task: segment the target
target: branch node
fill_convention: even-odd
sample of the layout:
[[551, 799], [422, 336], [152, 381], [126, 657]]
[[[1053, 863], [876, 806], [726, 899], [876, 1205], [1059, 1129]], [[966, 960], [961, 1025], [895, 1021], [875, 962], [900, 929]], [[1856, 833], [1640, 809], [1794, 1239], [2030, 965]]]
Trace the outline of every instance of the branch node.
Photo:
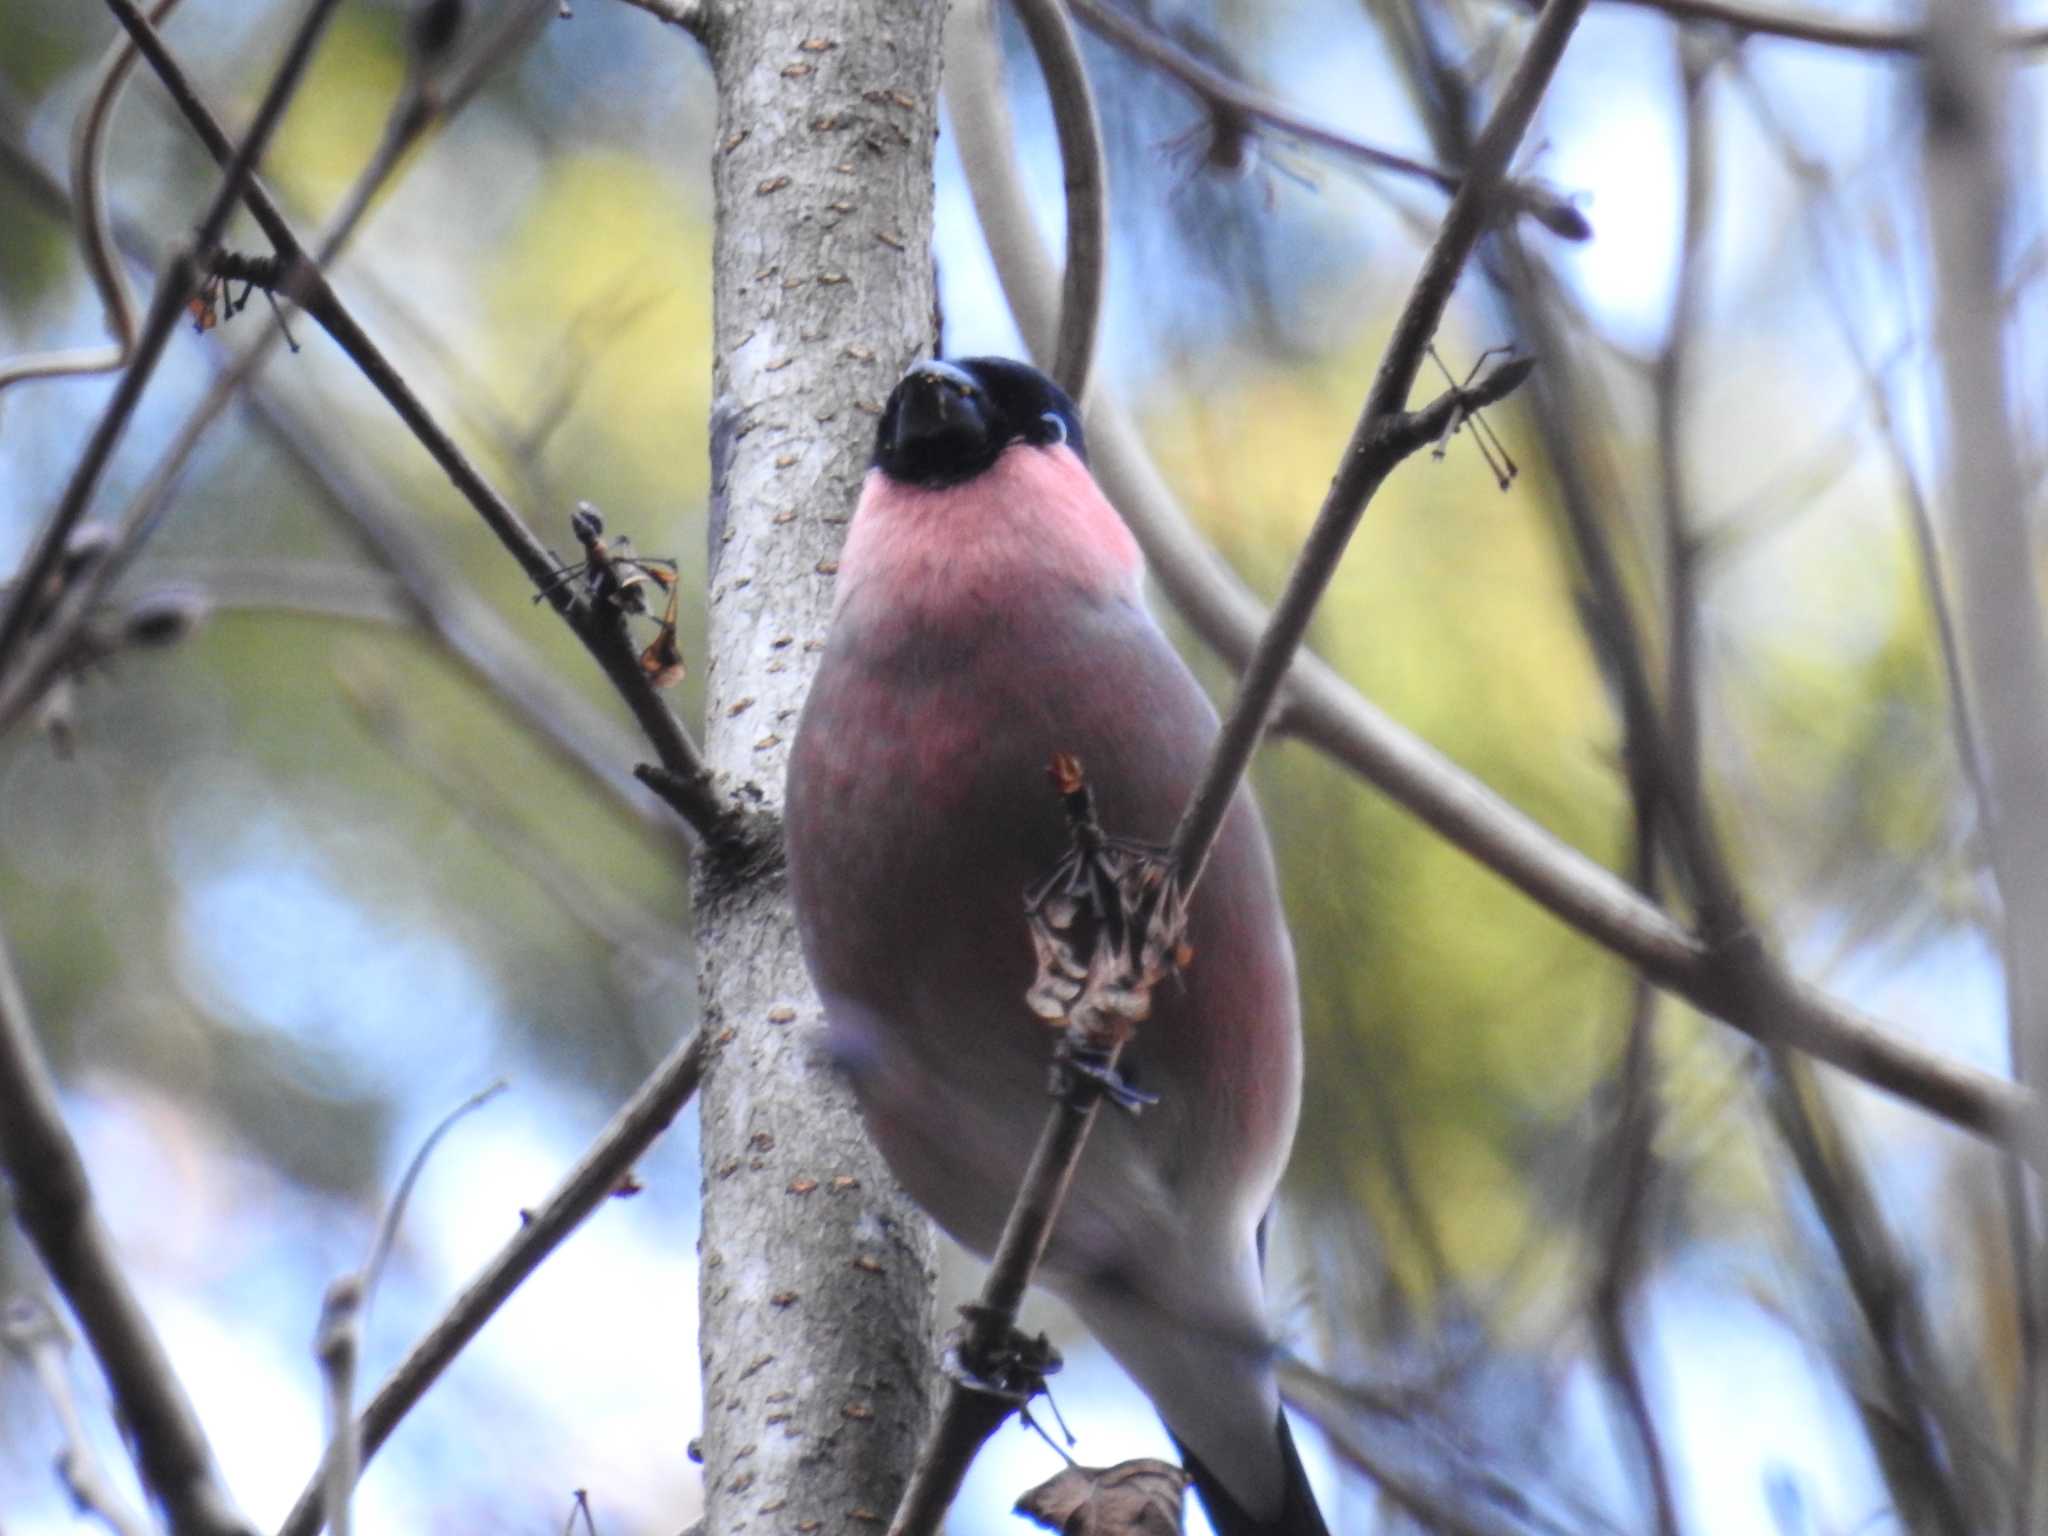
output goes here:
[[965, 1325], [952, 1331], [944, 1350], [942, 1367], [947, 1377], [969, 1391], [999, 1401], [1003, 1417], [1045, 1391], [1048, 1378], [1062, 1369], [1063, 1359], [1044, 1332], [1032, 1337], [1020, 1331], [1006, 1311], [976, 1302], [963, 1304], [957, 1309]]
[[705, 843], [696, 869], [706, 897], [743, 886], [780, 868], [783, 859], [779, 825], [774, 815], [750, 809], [718, 793], [712, 773], [706, 767], [683, 772], [650, 762], [634, 765], [634, 775], [700, 833]]

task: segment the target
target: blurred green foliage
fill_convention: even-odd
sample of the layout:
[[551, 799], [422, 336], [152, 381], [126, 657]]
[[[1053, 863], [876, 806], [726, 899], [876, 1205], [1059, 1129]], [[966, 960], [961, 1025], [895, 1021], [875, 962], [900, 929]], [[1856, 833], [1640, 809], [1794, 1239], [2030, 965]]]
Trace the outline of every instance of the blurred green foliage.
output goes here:
[[[227, 607], [176, 652], [125, 656], [78, 689], [74, 758], [29, 732], [0, 743], [0, 916], [65, 1079], [138, 1093], [315, 1191], [374, 1209], [390, 1179], [405, 1093], [335, 1068], [357, 1000], [337, 995], [335, 1035], [284, 1030], [197, 960], [195, 890], [226, 869], [304, 862], [379, 944], [444, 946], [483, 979], [499, 1034], [476, 1051], [475, 1073], [515, 1064], [608, 1103], [692, 1017], [686, 874], [668, 837], [569, 774], [420, 639], [383, 627]], [[1628, 971], [1306, 746], [1281, 742], [1258, 767], [1301, 964], [1310, 1069], [1294, 1186], [1316, 1221], [1351, 1237], [1420, 1333], [1487, 1297], [1486, 1324], [1534, 1356], [1554, 1347], [1601, 1254], [1593, 1201], [1635, 987]], [[375, 331], [547, 541], [566, 549], [569, 510], [587, 498], [643, 552], [679, 561], [683, 652], [701, 655], [711, 314], [705, 75], [687, 47], [648, 48], [648, 19], [594, 2], [554, 28], [445, 135], [413, 155], [338, 276]], [[1726, 319], [1704, 346], [1720, 402], [1691, 419], [1691, 488], [1708, 541], [1703, 674], [1711, 790], [1755, 903], [1805, 969], [1908, 963], [1919, 948], [1982, 930], [1977, 852], [1901, 493], [1868, 429], [1851, 431], [1839, 470], [1811, 402], [1854, 400], [1856, 381], [1813, 355], [1789, 366]], [[1374, 504], [1314, 626], [1314, 647], [1371, 699], [1574, 847], [1626, 872], [1633, 833], [1614, 709], [1582, 628], [1550, 470], [1514, 403], [1489, 414], [1523, 472], [1503, 495], [1465, 436], [1404, 466]], [[1257, 590], [1277, 590], [1357, 411], [1410, 250], [1389, 218], [1365, 248], [1328, 249], [1340, 191], [1279, 184], [1324, 224], [1300, 291], [1260, 296], [1318, 322], [1270, 328], [1250, 314], [1203, 338], [1186, 388], [1170, 351], [1125, 347], [1112, 376], [1142, 397], [1151, 445], [1200, 526]], [[1713, 1241], [1742, 1256], [1732, 1289], [1777, 1295], [1783, 1171], [1746, 1110], [1748, 1047], [1669, 1002], [1657, 1010], [1660, 1181], [1651, 1234], [1653, 1266]], [[303, 354], [274, 358], [263, 382], [398, 507], [540, 658], [636, 738], [593, 669], [438, 472], [303, 320]], [[131, 591], [173, 566], [286, 558], [317, 571], [361, 564], [329, 497], [246, 415], [203, 450]], [[396, 8], [346, 6], [265, 171], [309, 232], [370, 157], [406, 71]], [[6, 126], [53, 167], [104, 24], [54, 0], [0, 0], [0, 69], [27, 116]], [[96, 318], [62, 234], [0, 175], [0, 344], [11, 351], [89, 332]], [[100, 387], [67, 383], [9, 395], [0, 423], [7, 548], [54, 495]], [[207, 184], [201, 163], [146, 83], [128, 103], [117, 138], [113, 195], [169, 239]], [[99, 506], [111, 516], [218, 363], [265, 320], [261, 299], [223, 334], [177, 337], [156, 412], [137, 424]], [[249, 101], [278, 17], [194, 0], [172, 32], [224, 108]], [[1636, 488], [1655, 484], [1640, 359], [1596, 348], [1610, 409], [1580, 427]], [[1976, 1297], [1958, 1316], [1996, 1363], [2012, 1355], [2009, 1297], [1981, 1196], [1949, 1204]], [[1601, 508], [1628, 549], [1646, 624], [1660, 625], [1653, 499]], [[1156, 242], [1180, 173], [1156, 157], [1116, 172]], [[1732, 314], [1786, 280], [1760, 245], [1727, 259]], [[1232, 193], [1238, 216], [1279, 242], [1271, 180]], [[425, 1015], [411, 1022], [423, 1080], [451, 1045]], [[1447, 352], [1497, 341], [1475, 299]], [[457, 808], [471, 791], [513, 814], [515, 834]], [[1339, 256], [1377, 277], [1336, 292], [1321, 282]], [[1264, 7], [1231, 5], [1226, 31], [1280, 25]], [[1166, 298], [1123, 335], [1187, 322]], [[686, 718], [702, 709], [696, 677], [674, 695]], [[1137, 118], [1125, 142], [1156, 145], [1155, 122]], [[1903, 1020], [1942, 1045], [1943, 1019]]]

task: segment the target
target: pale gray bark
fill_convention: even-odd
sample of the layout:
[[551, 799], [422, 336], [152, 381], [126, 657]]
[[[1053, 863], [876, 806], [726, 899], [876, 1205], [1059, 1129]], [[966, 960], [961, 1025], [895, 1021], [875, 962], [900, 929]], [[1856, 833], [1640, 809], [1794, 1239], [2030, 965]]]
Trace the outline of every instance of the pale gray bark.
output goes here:
[[[829, 616], [836, 560], [883, 402], [903, 366], [935, 345], [929, 242], [942, 6], [915, 0], [727, 0], [694, 13], [717, 72], [714, 414], [706, 755], [722, 789], [756, 812], [769, 846], [778, 846], [787, 750]], [[929, 1412], [931, 1235], [865, 1140], [845, 1090], [818, 1055], [819, 1009], [806, 980], [778, 856], [743, 867], [702, 866], [696, 904], [702, 1008], [711, 1054], [701, 1103], [705, 1181], [700, 1292], [705, 1401], [702, 1441], [709, 1532], [855, 1529], [887, 1520]]]

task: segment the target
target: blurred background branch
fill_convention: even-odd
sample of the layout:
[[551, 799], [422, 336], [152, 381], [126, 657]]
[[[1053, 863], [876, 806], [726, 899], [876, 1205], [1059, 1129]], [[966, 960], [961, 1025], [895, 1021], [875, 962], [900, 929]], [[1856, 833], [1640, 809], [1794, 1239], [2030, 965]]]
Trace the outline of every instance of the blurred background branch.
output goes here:
[[140, 1513], [126, 1507], [93, 1449], [70, 1381], [68, 1354], [71, 1341], [52, 1308], [40, 1299], [16, 1298], [0, 1317], [0, 1343], [29, 1364], [61, 1429], [63, 1444], [57, 1459], [57, 1473], [80, 1513], [97, 1518], [115, 1536], [147, 1536], [154, 1529]]
[[[1220, 698], [1266, 620], [1428, 236], [1538, 18], [1500, 0], [1069, 4], [1114, 196], [1067, 214], [1053, 87], [1016, 14], [963, 5], [949, 36], [931, 254], [895, 180], [930, 130], [909, 52], [850, 69], [889, 25], [807, 15], [747, 54], [774, 123], [720, 119], [711, 59], [738, 7], [522, 4], [363, 4], [343, 7], [224, 242], [240, 262], [305, 247], [320, 279], [279, 299], [336, 304], [406, 414], [519, 517], [516, 563], [315, 325], [259, 366], [276, 325], [239, 282], [209, 300], [214, 328], [171, 338], [80, 523], [8, 603], [44, 614], [0, 682], [0, 900], [62, 1114], [105, 1227], [239, 1499], [268, 1527], [318, 1523], [319, 1384], [305, 1347], [325, 1280], [358, 1264], [397, 1169], [447, 1103], [500, 1074], [521, 1090], [441, 1149], [360, 1340], [362, 1370], [393, 1375], [357, 1417], [373, 1459], [352, 1500], [360, 1528], [556, 1526], [571, 1487], [603, 1531], [678, 1529], [711, 1493], [721, 1519], [775, 1520], [782, 1461], [914, 1410], [876, 1369], [800, 1425], [784, 1399], [824, 1294], [754, 1265], [732, 1222], [770, 1214], [839, 1257], [820, 1284], [850, 1307], [882, 1280], [918, 1291], [926, 1258], [815, 1115], [765, 1119], [741, 1084], [808, 1077], [815, 1003], [738, 957], [732, 936], [773, 911], [773, 862], [706, 865], [689, 924], [692, 834], [634, 775], [637, 696], [689, 725], [752, 827], [766, 830], [873, 412], [911, 351], [1059, 353], [1060, 231], [1102, 220], [1100, 286], [1087, 405], [1090, 450]], [[1674, 1], [1593, 6], [1509, 180], [1531, 217], [1490, 224], [1433, 340], [1453, 376], [1509, 341], [1540, 367], [1484, 420], [1521, 473], [1504, 495], [1471, 437], [1389, 479], [1332, 579], [1252, 770], [1279, 850], [1312, 1035], [1301, 1150], [1268, 1239], [1295, 1395], [1329, 1431], [1302, 1446], [1342, 1530], [2029, 1530], [2044, 1439], [2039, 1181], [2004, 1149], [2039, 1155], [2024, 903], [2041, 870], [2026, 816], [2037, 614], [2045, 301], [2037, 19]], [[161, 35], [51, 0], [0, 0], [0, 357], [62, 352], [106, 325], [106, 243], [149, 281], [209, 197], [305, 7], [186, 0]], [[66, 1410], [43, 1389], [55, 1344], [0, 1357], [0, 1501], [9, 1531], [70, 1528], [56, 1454], [97, 1460], [90, 1500], [114, 1526], [150, 1504], [95, 1379]], [[676, 568], [677, 609], [603, 641], [621, 674], [664, 635], [689, 673], [670, 691], [594, 689], [583, 639], [532, 608], [579, 501], [602, 509], [606, 547]], [[115, 384], [79, 376], [8, 387], [0, 433], [0, 564], [19, 565]], [[1070, 1359], [1060, 1405], [1093, 1462], [1172, 1451], [1069, 1322], [1030, 1305]], [[973, 1467], [954, 1524], [993, 1532], [1055, 1453], [1006, 1432]], [[689, 1114], [699, 1021], [715, 1056], [759, 1055], [705, 1104], [708, 1159]], [[643, 1082], [637, 1118], [599, 1143], [570, 1200], [521, 1211]], [[180, 95], [109, 83], [117, 36], [172, 63]], [[18, 1219], [0, 1246], [0, 1291], [52, 1294]], [[770, 1344], [698, 1331], [704, 1308], [750, 1307]], [[188, 135], [199, 100], [220, 112], [211, 151]], [[942, 1251], [941, 1306], [975, 1279]]]
[[[89, 1341], [131, 1437], [141, 1477], [175, 1536], [245, 1536], [251, 1529], [222, 1485], [203, 1429], [116, 1256], [115, 1244], [98, 1212], [82, 1159], [65, 1126], [57, 1090], [39, 1049], [25, 994], [0, 935], [0, 1151], [13, 1201], [14, 1214]], [[70, 1464], [78, 1467], [83, 1451], [75, 1418], [67, 1422]]]

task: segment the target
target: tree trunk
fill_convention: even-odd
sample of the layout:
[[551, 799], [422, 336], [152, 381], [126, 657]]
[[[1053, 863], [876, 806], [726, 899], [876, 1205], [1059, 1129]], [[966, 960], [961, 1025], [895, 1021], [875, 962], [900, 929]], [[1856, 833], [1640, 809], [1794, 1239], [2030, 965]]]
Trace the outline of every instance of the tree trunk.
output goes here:
[[[718, 80], [720, 126], [716, 145], [715, 342], [706, 755], [722, 789], [759, 812], [761, 829], [778, 843], [787, 752], [829, 618], [838, 550], [859, 489], [880, 408], [903, 366], [933, 347], [932, 163], [943, 7], [918, 0], [725, 0], [704, 7], [703, 32]], [[701, 1102], [704, 1191], [700, 1286], [706, 1532], [844, 1530], [887, 1520], [929, 1413], [932, 1237], [865, 1139], [847, 1093], [819, 1054], [821, 1014], [805, 976], [779, 856], [752, 868], [702, 863], [695, 902], [703, 1022], [713, 1047]]]

